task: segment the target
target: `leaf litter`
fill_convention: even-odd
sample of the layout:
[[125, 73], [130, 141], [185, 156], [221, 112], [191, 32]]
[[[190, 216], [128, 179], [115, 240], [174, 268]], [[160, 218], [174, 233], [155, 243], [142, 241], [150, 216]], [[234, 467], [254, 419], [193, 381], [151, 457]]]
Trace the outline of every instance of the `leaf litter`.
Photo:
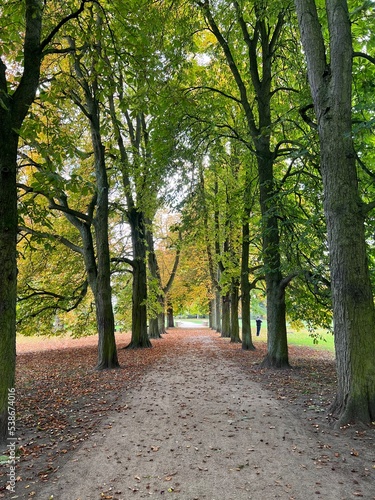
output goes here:
[[[375, 498], [366, 493], [368, 483], [374, 480], [374, 428], [360, 429], [349, 426], [339, 430], [333, 430], [326, 416], [335, 390], [335, 363], [328, 353], [308, 348], [290, 346], [291, 370], [263, 370], [258, 367], [265, 354], [266, 345], [258, 342], [256, 352], [241, 351], [240, 345], [231, 343], [209, 330], [185, 330], [175, 329], [162, 339], [154, 340], [152, 349], [126, 350], [120, 348], [129, 342], [130, 336], [120, 336], [119, 349], [120, 370], [97, 372], [93, 370], [96, 360], [96, 345], [87, 345], [95, 339], [83, 339], [82, 345], [72, 342], [73, 347], [22, 353], [17, 357], [17, 431], [18, 443], [17, 488], [18, 498], [32, 498], [43, 485], [53, 481], [68, 461], [74, 461], [77, 450], [84, 450], [89, 460], [95, 446], [89, 447], [90, 438], [99, 431], [104, 435], [112, 430], [117, 415], [129, 415], [134, 409], [126, 395], [141, 385], [144, 377], [161, 367], [174, 369], [177, 360], [188, 355], [208, 359], [219, 366], [224, 360], [230, 368], [211, 384], [203, 384], [199, 396], [205, 404], [212, 405], [211, 397], [217, 384], [229, 384], [232, 370], [260, 385], [279, 404], [287, 408], [286, 418], [291, 415], [303, 422], [307, 432], [315, 437], [317, 442], [315, 455], [310, 457], [316, 469], [349, 473], [352, 486], [348, 497]], [[211, 455], [206, 451], [220, 450], [220, 442], [206, 448], [185, 433], [197, 431], [200, 423], [196, 422], [192, 404], [196, 397], [193, 384], [178, 401], [178, 419], [186, 420], [182, 428], [188, 443], [184, 448], [187, 452], [194, 451], [197, 456], [189, 465], [194, 474], [209, 474]], [[212, 407], [212, 413], [220, 423], [220, 414], [230, 417], [224, 425], [228, 430], [236, 426], [224, 439], [233, 440], [246, 427], [248, 433], [252, 432], [252, 416], [243, 409], [237, 412], [243, 398], [236, 390], [234, 394], [227, 393], [227, 407]], [[256, 454], [260, 446], [272, 446], [272, 441], [267, 434], [278, 432], [279, 426], [269, 419], [274, 417], [272, 404], [268, 402], [261, 408], [265, 438], [259, 439], [258, 446], [247, 448]], [[264, 464], [252, 464], [248, 454], [244, 460], [228, 465], [226, 474], [239, 474], [252, 469], [257, 477], [262, 475]], [[167, 452], [164, 445], [155, 444], [155, 439], [146, 451], [142, 451], [138, 442], [138, 460], [158, 460], [148, 453], [162, 456]], [[183, 495], [180, 481], [166, 490], [159, 488], [159, 492], [178, 493], [178, 499], [191, 498]], [[160, 392], [160, 401], [147, 407], [146, 412], [151, 413], [171, 395]], [[120, 492], [102, 489], [100, 498], [122, 498]], [[160, 480], [170, 483], [182, 472], [177, 470], [160, 476]], [[141, 494], [142, 475], [133, 476], [138, 484], [127, 487], [136, 494]], [[169, 454], [181, 452], [179, 444], [174, 443], [174, 448], [168, 449]], [[294, 445], [291, 452], [303, 456], [304, 450]], [[2, 461], [0, 471], [0, 478], [6, 476], [6, 464]], [[292, 437], [293, 430], [285, 430], [284, 441]], [[148, 494], [157, 493], [149, 483], [145, 488]], [[229, 447], [224, 460], [231, 460], [233, 453]], [[0, 498], [7, 494], [5, 485], [0, 487]], [[205, 378], [205, 369], [202, 365], [202, 372], [195, 375]], [[309, 465], [301, 464], [301, 470], [309, 469]], [[290, 488], [284, 484], [283, 489], [290, 494]], [[198, 465], [200, 453], [206, 454]], [[179, 383], [186, 381], [187, 371]], [[275, 480], [273, 488], [280, 486], [279, 482]], [[208, 415], [201, 420], [210, 420]], [[167, 441], [168, 436], [161, 436]]]

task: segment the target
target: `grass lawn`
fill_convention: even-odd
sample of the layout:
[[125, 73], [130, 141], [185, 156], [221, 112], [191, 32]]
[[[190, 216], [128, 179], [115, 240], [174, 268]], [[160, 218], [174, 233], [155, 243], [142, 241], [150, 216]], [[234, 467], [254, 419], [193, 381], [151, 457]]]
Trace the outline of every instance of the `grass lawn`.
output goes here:
[[[323, 330], [318, 333], [322, 338], [313, 339], [306, 330], [300, 330], [298, 331], [291, 329], [288, 332], [288, 343], [300, 346], [307, 346], [330, 351], [334, 352], [334, 338], [332, 334]], [[314, 343], [314, 340], [318, 340], [318, 343]]]
[[[309, 335], [307, 329], [296, 330], [291, 327], [287, 327], [288, 344], [293, 345], [311, 347], [317, 349], [327, 350], [333, 352], [334, 352], [334, 338], [332, 334], [323, 329], [318, 331], [319, 338], [315, 339]], [[256, 327], [255, 321], [252, 321], [252, 333], [255, 339], [266, 340], [267, 322], [265, 321], [262, 322], [261, 333], [259, 337], [255, 337]]]

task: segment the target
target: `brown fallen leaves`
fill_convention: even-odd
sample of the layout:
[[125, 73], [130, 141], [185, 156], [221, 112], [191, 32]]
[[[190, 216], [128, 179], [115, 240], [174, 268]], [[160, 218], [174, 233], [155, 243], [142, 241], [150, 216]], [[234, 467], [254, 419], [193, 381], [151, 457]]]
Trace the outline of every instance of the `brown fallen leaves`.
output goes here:
[[[122, 336], [118, 346], [118, 352], [121, 369], [101, 372], [92, 370], [96, 362], [96, 345], [89, 345], [69, 348], [69, 342], [64, 341], [64, 349], [45, 350], [45, 339], [42, 351], [27, 353], [20, 354], [17, 358], [17, 429], [19, 461], [17, 465], [17, 482], [22, 483], [22, 489], [30, 491], [29, 496], [33, 496], [33, 485], [41, 481], [48, 481], [70, 456], [72, 451], [82, 444], [101, 424], [110, 428], [110, 421], [102, 422], [111, 411], [125, 412], [129, 409], [122, 398], [129, 388], [142, 384], [142, 375], [148, 370], [152, 370], [156, 362], [167, 363], [169, 358], [183, 355], [189, 344], [181, 345], [181, 336], [192, 337], [191, 348], [205, 349], [204, 343], [194, 340], [194, 336], [208, 335], [214, 337], [217, 350], [229, 360], [244, 370], [247, 375], [271, 391], [277, 399], [284, 401], [298, 412], [306, 412], [316, 432], [322, 432], [325, 416], [334, 393], [336, 381], [334, 361], [328, 353], [308, 348], [290, 346], [290, 362], [296, 368], [289, 370], [260, 370], [259, 365], [266, 353], [266, 345], [260, 341], [255, 352], [242, 351], [240, 344], [231, 344], [228, 339], [221, 339], [217, 333], [207, 330], [178, 330], [172, 330], [162, 339], [154, 340], [152, 349], [126, 350], [120, 349], [129, 343], [130, 336]], [[7, 468], [2, 466], [0, 470], [0, 498], [6, 495], [5, 487]], [[218, 357], [215, 351], [210, 350], [204, 355]], [[352, 447], [352, 457], [358, 457], [359, 451]], [[167, 482], [172, 479], [173, 473], [168, 473], [165, 478]], [[103, 498], [112, 498], [112, 493], [103, 493]], [[150, 451], [157, 452], [160, 446], [153, 446]], [[360, 438], [367, 439], [366, 432], [361, 436], [354, 430]], [[335, 456], [340, 460], [340, 452]]]

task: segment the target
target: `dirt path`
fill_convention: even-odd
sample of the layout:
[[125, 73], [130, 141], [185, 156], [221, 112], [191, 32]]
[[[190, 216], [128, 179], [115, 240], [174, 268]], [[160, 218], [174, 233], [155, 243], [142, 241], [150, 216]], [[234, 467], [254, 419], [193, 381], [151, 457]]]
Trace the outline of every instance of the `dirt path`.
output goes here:
[[174, 352], [160, 359], [123, 398], [124, 411], [111, 413], [103, 424], [46, 483], [36, 490], [36, 499], [73, 500], [165, 498], [180, 500], [253, 500], [268, 499], [307, 500], [315, 498], [340, 500], [358, 498], [375, 499], [375, 487], [370, 475], [358, 473], [354, 476], [353, 463], [342, 456], [350, 451], [328, 445], [323, 451], [320, 436], [313, 433], [303, 417], [299, 418], [290, 411], [286, 402], [276, 400], [274, 395], [264, 390], [220, 350], [219, 340], [203, 329], [191, 336], [187, 330], [181, 337]]

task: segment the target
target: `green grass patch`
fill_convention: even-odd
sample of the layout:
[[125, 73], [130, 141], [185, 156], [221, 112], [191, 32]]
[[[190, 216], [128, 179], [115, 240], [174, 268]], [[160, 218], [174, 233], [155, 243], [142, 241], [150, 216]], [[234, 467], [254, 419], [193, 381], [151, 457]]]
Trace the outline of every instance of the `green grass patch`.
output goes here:
[[298, 330], [289, 329], [288, 332], [288, 343], [300, 346], [304, 346], [311, 347], [318, 349], [326, 350], [334, 352], [334, 337], [331, 333], [324, 330], [317, 331], [318, 336], [314, 337], [310, 336], [307, 330]]
[[[287, 327], [288, 344], [293, 345], [309, 347], [334, 352], [334, 338], [332, 334], [323, 329], [317, 330], [317, 336], [312, 338], [307, 329], [296, 330], [291, 327]], [[267, 321], [263, 319], [260, 336], [256, 338], [256, 326], [255, 321], [251, 321], [252, 333], [254, 340], [258, 339], [263, 341], [267, 341]]]

